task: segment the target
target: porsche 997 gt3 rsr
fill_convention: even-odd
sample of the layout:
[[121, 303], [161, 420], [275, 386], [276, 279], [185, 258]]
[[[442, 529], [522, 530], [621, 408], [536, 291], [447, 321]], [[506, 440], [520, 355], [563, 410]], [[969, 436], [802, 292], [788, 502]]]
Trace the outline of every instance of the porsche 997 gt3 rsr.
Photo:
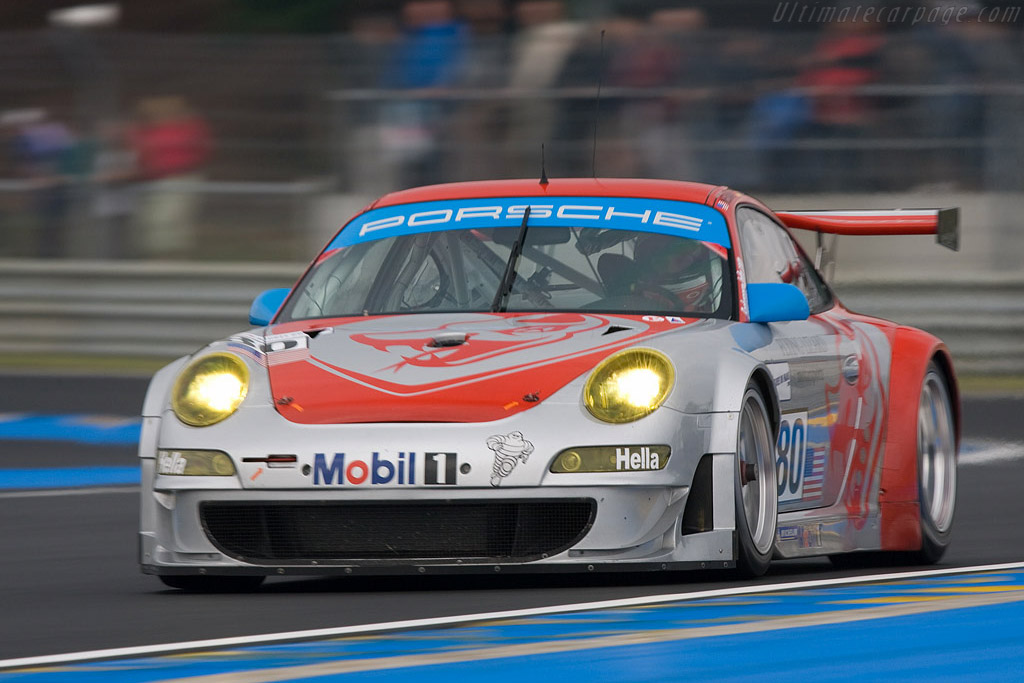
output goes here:
[[845, 310], [787, 228], [846, 234], [938, 234], [943, 242], [957, 237], [954, 211], [774, 213], [750, 197], [723, 187], [668, 181], [588, 179], [462, 183], [414, 189], [385, 196], [345, 224], [291, 290], [272, 290], [257, 297], [249, 316], [253, 327], [173, 362], [155, 375], [145, 400], [142, 438], [141, 566], [173, 587], [201, 588], [255, 585], [264, 575], [731, 568], [762, 575], [772, 559], [871, 551], [907, 551], [923, 562], [937, 561], [949, 543], [955, 503], [959, 405], [952, 359], [942, 342], [924, 332]]

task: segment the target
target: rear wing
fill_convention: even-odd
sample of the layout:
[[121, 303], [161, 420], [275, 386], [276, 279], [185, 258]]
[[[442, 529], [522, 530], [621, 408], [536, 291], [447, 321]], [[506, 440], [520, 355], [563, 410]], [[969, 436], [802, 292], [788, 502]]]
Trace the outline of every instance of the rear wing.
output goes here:
[[826, 210], [820, 211], [790, 211], [776, 212], [777, 217], [789, 228], [839, 235], [919, 235], [934, 234], [938, 244], [953, 250], [959, 250], [959, 208], [941, 209], [907, 209], [885, 210], [843, 211]]

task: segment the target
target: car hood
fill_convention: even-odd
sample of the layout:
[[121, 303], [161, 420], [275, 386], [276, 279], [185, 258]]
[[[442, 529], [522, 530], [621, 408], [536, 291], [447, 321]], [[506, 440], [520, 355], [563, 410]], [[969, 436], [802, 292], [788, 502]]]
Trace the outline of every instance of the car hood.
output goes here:
[[692, 318], [616, 315], [594, 313], [480, 313], [383, 316], [295, 322], [270, 326], [263, 334], [249, 333], [233, 338], [233, 345], [266, 366], [277, 411], [291, 422], [310, 424], [378, 422], [480, 422], [500, 419], [536, 407], [613, 352], [693, 322]]

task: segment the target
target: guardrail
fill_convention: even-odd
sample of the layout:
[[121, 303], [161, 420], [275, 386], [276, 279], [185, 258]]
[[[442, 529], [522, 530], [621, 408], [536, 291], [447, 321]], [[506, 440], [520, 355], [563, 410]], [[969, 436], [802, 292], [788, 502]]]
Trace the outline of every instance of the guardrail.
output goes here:
[[[247, 312], [254, 296], [265, 289], [292, 285], [305, 267], [297, 263], [214, 263], [0, 260], [0, 353], [62, 354], [175, 358], [188, 353], [210, 341], [247, 328]], [[961, 372], [985, 374], [1024, 373], [1024, 275], [964, 274], [931, 278], [878, 279], [876, 275], [848, 278], [835, 284], [838, 296], [851, 309], [927, 329], [948, 342]]]

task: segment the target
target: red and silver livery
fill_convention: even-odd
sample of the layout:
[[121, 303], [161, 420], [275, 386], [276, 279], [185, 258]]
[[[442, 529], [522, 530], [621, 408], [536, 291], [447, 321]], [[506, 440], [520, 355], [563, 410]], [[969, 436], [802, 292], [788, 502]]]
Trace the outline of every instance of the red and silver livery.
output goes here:
[[901, 551], [901, 556], [934, 563], [950, 543], [956, 490], [960, 405], [952, 358], [941, 341], [922, 331], [851, 312], [842, 305], [788, 231], [792, 228], [847, 235], [935, 234], [952, 246], [957, 214], [951, 210], [774, 212], [747, 195], [719, 186], [656, 180], [570, 179], [475, 182], [418, 188], [385, 196], [346, 223], [291, 289], [265, 292], [252, 305], [249, 329], [215, 342], [157, 372], [143, 409], [140, 564], [174, 588], [201, 589], [252, 587], [268, 575], [731, 568], [758, 575], [775, 559]]

